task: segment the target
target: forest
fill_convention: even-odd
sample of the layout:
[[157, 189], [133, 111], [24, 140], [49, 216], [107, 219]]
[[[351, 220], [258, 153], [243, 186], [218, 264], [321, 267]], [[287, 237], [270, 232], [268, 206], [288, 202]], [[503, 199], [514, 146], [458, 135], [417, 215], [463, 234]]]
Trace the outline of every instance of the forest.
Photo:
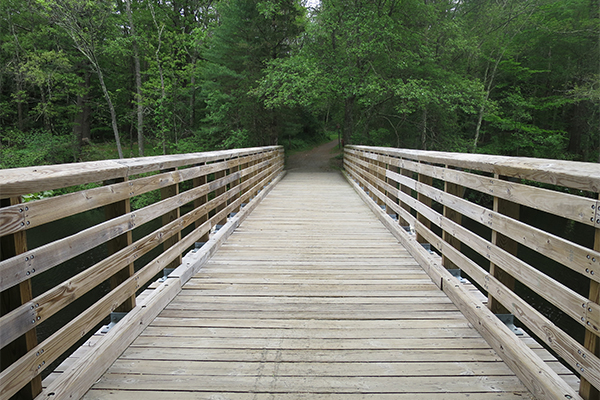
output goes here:
[[0, 0], [0, 168], [177, 153], [277, 144], [296, 150], [339, 134], [345, 143], [600, 162], [600, 0], [284, 0]]

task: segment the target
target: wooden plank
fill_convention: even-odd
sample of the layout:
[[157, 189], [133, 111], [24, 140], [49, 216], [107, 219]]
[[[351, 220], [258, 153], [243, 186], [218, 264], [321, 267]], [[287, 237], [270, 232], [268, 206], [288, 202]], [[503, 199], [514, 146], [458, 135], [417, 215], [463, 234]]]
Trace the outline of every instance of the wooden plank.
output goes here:
[[432, 242], [448, 257], [454, 260], [466, 273], [486, 290], [493, 293], [494, 297], [539, 337], [554, 351], [573, 367], [585, 376], [598, 383], [598, 377], [600, 377], [600, 359], [563, 331], [557, 327], [546, 317], [510, 290], [507, 290], [503, 284], [461, 253], [441, 242], [435, 242], [434, 235], [431, 234]]
[[199, 196], [203, 195], [219, 186], [225, 185], [237, 176], [231, 175], [220, 181], [215, 181], [153, 204], [136, 211], [91, 227], [71, 236], [50, 243], [24, 253], [22, 257], [14, 257], [0, 262], [0, 289], [4, 289], [49, 269], [69, 259], [118, 236], [125, 232], [132, 230], [136, 226], [141, 225], [154, 219], [156, 215], [161, 215], [174, 209], [183, 204], [189, 203]]
[[[348, 377], [327, 379], [326, 377], [266, 377], [260, 380], [255, 377], [233, 376], [221, 376], [217, 377], [205, 376], [202, 380], [202, 391], [237, 391], [257, 393], [269, 393], [277, 395], [281, 393], [330, 393], [334, 394], [347, 393], [422, 393], [471, 392], [483, 392], [488, 391], [501, 392], [522, 391], [522, 385], [516, 377], [489, 377], [485, 379], [475, 376], [436, 377], [434, 381], [429, 377], [368, 377], [369, 384], [365, 386], [363, 377]], [[197, 377], [182, 375], [129, 375], [107, 374], [94, 386], [99, 389], [127, 390], [194, 390], [197, 386]]]
[[[482, 335], [502, 356], [509, 366], [521, 379], [533, 394], [542, 398], [563, 398], [567, 395], [574, 399], [578, 396], [556, 373], [549, 368], [521, 342], [478, 300], [460, 285], [457, 280], [453, 277], [411, 237], [406, 234], [401, 228], [389, 223], [388, 217], [368, 201], [356, 184], [350, 181], [357, 192], [386, 225], [396, 232], [396, 237], [400, 240], [404, 239], [403, 244], [418, 259], [422, 259], [424, 268], [431, 276], [434, 282], [442, 277], [444, 291], [453, 301]], [[423, 231], [428, 230], [423, 227]]]
[[[125, 215], [131, 212], [130, 202], [128, 198], [118, 202], [110, 204], [104, 207], [106, 220]], [[119, 252], [119, 251], [128, 247], [132, 242], [132, 232], [128, 231], [117, 237], [107, 242], [108, 254], [109, 256]], [[112, 290], [134, 274], [134, 265], [132, 261], [129, 264], [115, 274], [110, 277], [110, 286]], [[135, 307], [135, 295], [132, 296], [114, 310], [117, 312], [125, 312], [129, 311]], [[105, 181], [105, 185], [110, 185], [117, 182], [111, 181]], [[120, 182], [126, 179], [119, 178]]]
[[[600, 399], [600, 382], [591, 382], [584, 377], [582, 377], [580, 385], [579, 392], [584, 399], [589, 400], [596, 400]], [[587, 350], [598, 358], [600, 358], [600, 340], [599, 333], [586, 330], [584, 341], [584, 346]], [[590, 301], [596, 304], [600, 303], [600, 283], [591, 280], [590, 284], [589, 295], [588, 297]], [[594, 250], [600, 250], [600, 229], [596, 229], [594, 239]], [[598, 368], [598, 375], [600, 375], [600, 368]], [[592, 311], [591, 307], [588, 312]]]
[[[136, 329], [120, 329], [112, 336], [106, 335], [113, 338], [103, 343], [96, 351], [88, 353], [85, 358], [64, 374], [65, 379], [58, 379], [41, 394], [47, 393], [55, 398], [80, 398], [89, 387], [104, 371], [122, 351], [150, 321], [153, 316], [146, 320], [142, 319], [149, 311], [143, 311], [137, 315], [128, 314], [132, 320], [130, 324], [137, 327]], [[161, 259], [169, 260], [184, 249], [199, 236], [203, 234], [203, 229], [212, 222], [209, 220], [138, 272], [132, 281], [146, 280], [155, 274], [155, 270], [165, 263], [158, 260]], [[180, 284], [189, 278], [188, 274], [179, 272], [175, 278], [170, 276], [162, 287], [166, 288], [162, 293], [172, 293], [180, 291]], [[146, 297], [145, 302], [155, 301], [159, 305], [148, 307], [139, 307], [143, 310], [147, 308], [153, 311], [160, 311], [172, 299], [171, 295], [161, 294], [160, 290], [155, 290], [156, 295]], [[265, 185], [267, 181], [272, 181], [275, 185], [274, 175], [279, 173], [279, 168], [271, 168], [252, 178], [247, 185], [255, 183], [259, 185]], [[199, 253], [212, 254], [232, 230], [224, 229]], [[218, 219], [246, 199], [243, 196], [217, 214], [213, 218]], [[235, 227], [247, 213], [239, 213], [242, 214], [230, 223], [231, 227]], [[248, 208], [249, 212], [264, 196], [269, 190], [265, 190], [263, 196], [258, 197]], [[181, 266], [190, 269], [199, 268], [204, 261], [200, 265], [197, 260], [193, 266]], [[79, 319], [85, 314], [89, 314], [89, 310], [77, 318]], [[261, 182], [262, 175], [268, 175]]]
[[[120, 181], [122, 182], [58, 196], [17, 204], [0, 210], [0, 235], [3, 235], [29, 229], [59, 219], [133, 197], [142, 194], [213, 173], [223, 168], [235, 166], [245, 160], [256, 160], [260, 156], [254, 155], [238, 159], [229, 160], [207, 165], [199, 165], [194, 167], [125, 181], [121, 178], [115, 178], [110, 181]], [[62, 206], [69, 203], [69, 207]]]
[[[161, 400], [165, 398], [176, 400], [213, 400], [217, 398], [225, 400], [273, 400], [273, 394], [267, 393], [254, 393], [222, 392], [168, 391], [152, 392], [153, 391], [105, 390], [94, 389], [86, 394], [85, 400], [122, 400], [138, 398], [143, 398], [147, 400]], [[277, 399], [282, 400], [365, 400], [366, 398], [374, 400], [432, 400], [432, 393], [421, 393], [365, 394], [352, 393], [336, 394], [329, 393], [325, 394], [313, 393], [277, 393]], [[501, 398], [507, 400], [522, 400], [533, 399], [528, 393], [518, 391], [510, 392], [483, 393], [479, 392], [445, 393], [439, 396], [447, 400], [464, 400], [476, 398], [480, 400], [488, 400]]]
[[[181, 215], [179, 206], [162, 215], [162, 225], [164, 226], [168, 225], [172, 222], [179, 219]], [[162, 200], [179, 195], [179, 184], [175, 183], [175, 184], [160, 189], [160, 194]], [[164, 251], [171, 247], [181, 240], [181, 230], [180, 230], [164, 241], [162, 245]], [[181, 263], [182, 256], [180, 255], [169, 264], [165, 266], [165, 269], [173, 269], [178, 267]], [[160, 172], [168, 172], [172, 170], [164, 170]]]
[[[31, 324], [31, 321], [36, 319], [35, 305], [29, 312], [27, 329], [20, 335], [10, 340], [4, 336], [0, 335], [2, 339], [0, 358], [0, 370], [3, 371], [38, 344], [35, 326]], [[0, 293], [0, 314], [2, 317], [31, 300], [33, 296], [32, 291], [31, 280], [29, 279], [18, 285]], [[0, 245], [0, 259], [4, 259], [22, 254], [27, 251], [27, 241], [25, 232], [18, 232], [13, 234], [2, 237]], [[20, 389], [16, 396], [20, 399], [26, 400], [35, 398], [42, 391], [41, 377], [36, 376], [27, 383], [24, 387]], [[14, 197], [9, 200], [2, 200], [2, 206], [9, 206], [12, 204], [18, 204], [23, 200], [19, 197]]]
[[[221, 199], [213, 199], [212, 201], [197, 209], [185, 215], [179, 219], [142, 238], [126, 248], [110, 256], [73, 277], [31, 300], [0, 319], [0, 335], [4, 340], [11, 341], [32, 327], [46, 320], [57, 312], [109, 278], [134, 260], [144, 255], [177, 232], [191, 224], [198, 215], [204, 215], [204, 210], [211, 207]], [[202, 232], [209, 232], [210, 224], [206, 224], [198, 228]], [[31, 325], [33, 308], [35, 311], [33, 317], [37, 324]]]
[[[444, 180], [444, 191], [452, 195], [461, 198], [464, 196], [465, 188], [450, 182]], [[443, 209], [443, 215], [449, 219], [462, 226], [462, 215], [444, 204]], [[461, 247], [461, 242], [444, 230], [442, 233], [442, 238], [451, 245], [460, 251]], [[458, 267], [450, 260], [444, 257], [443, 256], [442, 263], [448, 269], [457, 269]]]
[[[494, 196], [493, 211], [504, 215], [518, 221], [520, 214], [520, 205]], [[496, 245], [500, 248], [517, 257], [518, 247], [518, 243], [492, 229], [491, 243]], [[515, 283], [514, 277], [507, 273], [501, 268], [490, 261], [490, 274], [496, 278], [511, 291], [514, 291]], [[496, 301], [492, 295], [488, 295], [488, 306], [493, 313], [498, 314], [507, 314], [508, 310]]]
[[[494, 245], [477, 235], [467, 230], [418, 202], [414, 202], [413, 206], [435, 224], [448, 231], [461, 241], [508, 272], [523, 283], [534, 289], [537, 293], [572, 317], [587, 329], [597, 332], [600, 328], [600, 306], [596, 303], [592, 302], [522, 261], [516, 257]], [[481, 214], [479, 219], [486, 219], [493, 216], [495, 220], [505, 220], [509, 218], [486, 209], [485, 213]], [[521, 236], [524, 231], [531, 231], [535, 229], [519, 222], [513, 221], [513, 223], [522, 225]], [[499, 231], [504, 231], [495, 224], [489, 221], [488, 225]], [[469, 210], [479, 207], [469, 203]], [[593, 262], [593, 257], [580, 257]], [[548, 247], [552, 248], [554, 242], [548, 241]], [[447, 196], [445, 192], [438, 191], [441, 196]], [[538, 230], [541, 236], [548, 235]], [[577, 248], [582, 246], [571, 245], [571, 248]], [[532, 236], [534, 242], [539, 239]], [[587, 249], [587, 254], [594, 253]], [[458, 202], [464, 200], [454, 198]], [[589, 308], [592, 312], [585, 312]], [[552, 254], [544, 253], [549, 257]], [[434, 191], [438, 189], [426, 189]], [[400, 192], [398, 196], [404, 196]], [[425, 190], [423, 185], [420, 189]], [[460, 210], [463, 214], [467, 212]]]
[[367, 151], [397, 157], [401, 157], [437, 164], [445, 164], [460, 168], [479, 170], [501, 175], [508, 176], [589, 191], [596, 193], [600, 192], [600, 165], [592, 163], [575, 162], [569, 161], [515, 157], [441, 152], [388, 148], [359, 146], [348, 146], [349, 150]]

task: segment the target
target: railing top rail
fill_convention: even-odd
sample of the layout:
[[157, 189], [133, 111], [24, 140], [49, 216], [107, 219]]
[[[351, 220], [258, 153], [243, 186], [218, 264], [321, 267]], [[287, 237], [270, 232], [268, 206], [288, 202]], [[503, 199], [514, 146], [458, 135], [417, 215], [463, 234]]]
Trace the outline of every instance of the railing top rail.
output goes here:
[[7, 198], [35, 192], [71, 186], [86, 183], [126, 177], [147, 172], [209, 162], [248, 155], [281, 148], [281, 146], [267, 146], [250, 148], [158, 156], [108, 160], [79, 163], [37, 166], [0, 170], [0, 198]]
[[594, 192], [600, 192], [600, 164], [594, 163], [521, 157], [499, 156], [483, 154], [458, 153], [430, 151], [352, 145], [347, 148], [383, 154], [431, 163], [440, 164], [488, 172], [504, 176], [508, 176]]

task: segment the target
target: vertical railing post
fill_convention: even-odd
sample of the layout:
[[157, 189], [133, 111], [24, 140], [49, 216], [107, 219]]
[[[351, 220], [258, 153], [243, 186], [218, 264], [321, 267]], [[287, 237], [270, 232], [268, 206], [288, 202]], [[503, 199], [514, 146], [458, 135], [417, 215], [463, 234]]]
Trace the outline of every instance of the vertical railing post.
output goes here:
[[[430, 185], [430, 187], [433, 183], [432, 177], [426, 175], [420, 172], [418, 174], [418, 181], [423, 184]], [[432, 202], [430, 198], [418, 192], [417, 195], [417, 200], [422, 203], [427, 207], [431, 208]], [[430, 221], [423, 215], [417, 212], [417, 220], [424, 225], [430, 230]], [[418, 243], [425, 243], [426, 241], [418, 232], [416, 238]]]
[[[230, 190], [235, 190], [235, 187], [239, 185], [242, 181], [240, 179], [236, 179], [230, 183]], [[229, 174], [233, 174], [238, 172], [239, 170], [240, 172], [240, 166], [238, 163], [236, 166], [229, 169]], [[234, 202], [238, 199], [240, 195], [236, 194], [229, 200], [229, 204], [230, 204]], [[236, 207], [231, 213], [235, 213], [239, 212], [239, 207]], [[239, 160], [239, 157], [240, 156], [236, 157], [236, 164]]]
[[[222, 169], [224, 170], [217, 171], [215, 174], [215, 180], [217, 180], [225, 177], [226, 175], [227, 169]], [[227, 188], [225, 184], [224, 186], [220, 187], [215, 190], [215, 197], [217, 197], [221, 195], [226, 192]], [[216, 208], [216, 213], [218, 213], [223, 210], [226, 206], [225, 202], [219, 204]], [[224, 225], [227, 221], [227, 216], [226, 216], [221, 219], [221, 220], [217, 222], [217, 226], [219, 227]]]
[[[130, 213], [131, 209], [130, 204], [130, 198], [110, 204], [104, 207], [106, 220], [112, 219], [116, 217]], [[132, 244], [132, 232], [131, 230], [107, 242], [108, 255], [114, 254]], [[111, 289], [114, 289], [134, 274], [134, 264], [131, 263], [125, 267], [110, 278], [110, 283]], [[134, 294], [115, 309], [115, 312], [127, 312], [133, 309], [136, 303], [135, 295]], [[110, 180], [104, 182], [105, 185], [109, 185], [124, 182], [128, 180], [127, 178], [118, 178]]]
[[[0, 370], [3, 371], [37, 345], [37, 341], [36, 328], [34, 327], [26, 333], [11, 343], [2, 343], [3, 346], [0, 353], [0, 362], [1, 366]], [[32, 299], [32, 293], [31, 280], [29, 279], [0, 293], [0, 306], [1, 310], [0, 315], [3, 316], [13, 310]], [[1, 254], [0, 259], [3, 260], [14, 257], [27, 251], [26, 231], [20, 231], [13, 234], [7, 235], [1, 238], [0, 249]], [[23, 399], [33, 399], [41, 392], [42, 388], [41, 376], [39, 374], [16, 394], [14, 398]], [[3, 199], [1, 205], [3, 207], [22, 203], [21, 197], [14, 197], [9, 199]], [[26, 206], [24, 204], [22, 212], [26, 212]]]
[[[518, 221], [520, 217], [520, 205], [497, 197], [495, 196], [493, 200], [493, 211], [497, 212]], [[516, 256], [518, 249], [518, 243], [493, 230], [492, 231], [491, 243], [511, 254]], [[514, 292], [515, 279], [509, 274], [493, 263], [490, 263], [490, 274], [496, 278], [510, 290]], [[491, 311], [496, 314], [506, 314], [510, 312], [503, 306], [492, 296], [488, 294], [488, 306]], [[499, 175], [495, 174], [494, 178], [498, 179]]]
[[[401, 184], [400, 185], [400, 191], [404, 193], [410, 197], [412, 197], [412, 189], [408, 186]], [[400, 168], [400, 174], [410, 178], [412, 179], [413, 177], [413, 172], [409, 170], [404, 168]], [[402, 201], [400, 201], [400, 206], [404, 209], [410, 214], [411, 212], [411, 207], [406, 203]], [[401, 219], [400, 224], [403, 226], [408, 226], [410, 225], [409, 221], [405, 221], [404, 219]]]
[[[585, 378], [581, 377], [579, 392], [584, 400], [600, 400], [600, 391], [589, 383]], [[595, 333], [587, 329], [586, 330], [584, 340], [584, 344], [585, 348], [598, 357], [600, 357], [600, 337]], [[600, 303], [600, 284], [596, 281], [590, 280], [589, 299], [597, 304]], [[594, 234], [594, 250], [600, 251], [600, 228], [596, 228]], [[600, 205], [600, 201], [596, 204], [596, 208]], [[600, 213], [597, 209], [596, 215], [600, 215]], [[600, 196], [597, 198], [600, 200]]]
[[[192, 184], [194, 188], [201, 186], [207, 183], [207, 175], [202, 175], [192, 179]], [[207, 201], [207, 196], [206, 194], [195, 199], [193, 205], [194, 209], [203, 206]], [[208, 220], [208, 211], [198, 218], [195, 222], [195, 230]], [[197, 242], [204, 243], [208, 242], [209, 238], [209, 232], [207, 232], [200, 238]], [[207, 165], [204, 163], [200, 164], [196, 164], [196, 167]]]
[[[444, 189], [446, 193], [462, 198], [466, 189], [462, 186], [444, 180]], [[462, 214], [444, 205], [443, 208], [443, 215], [450, 220], [462, 226]], [[443, 230], [442, 239], [456, 249], [460, 251], [461, 249], [461, 242], [445, 230]], [[457, 266], [449, 259], [444, 255], [442, 255], [442, 262], [446, 269], [457, 269], [460, 267]], [[444, 168], [449, 169], [448, 164]]]
[[[179, 194], [179, 183], [174, 184], [160, 189], [161, 199], [164, 199], [175, 196]], [[162, 226], [166, 225], [180, 217], [180, 209], [178, 207], [162, 216]], [[165, 251], [181, 240], [181, 231], [178, 232], [163, 242], [163, 251]], [[181, 265], [182, 259], [181, 253], [179, 256], [173, 260], [170, 264], [165, 266], [165, 269], [174, 269]], [[162, 173], [176, 171], [177, 167], [160, 171]]]

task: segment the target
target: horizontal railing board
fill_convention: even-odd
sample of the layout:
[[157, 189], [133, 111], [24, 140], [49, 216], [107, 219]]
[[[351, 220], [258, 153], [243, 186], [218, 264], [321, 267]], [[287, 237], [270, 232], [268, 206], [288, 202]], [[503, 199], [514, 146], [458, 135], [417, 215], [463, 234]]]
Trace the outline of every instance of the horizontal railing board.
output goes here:
[[0, 319], [0, 335], [5, 343], [9, 343], [33, 327], [46, 320], [54, 314], [112, 276], [131, 263], [186, 227], [193, 223], [204, 214], [223, 202], [229, 200], [239, 192], [235, 191], [229, 191], [224, 194], [197, 208], [142, 238], [116, 253], [111, 255], [65, 282], [58, 285], [14, 310]]
[[[8, 337], [13, 338], [30, 329], [89, 290], [109, 277], [114, 271], [131, 262], [134, 255], [141, 255], [192, 223], [212, 209], [224, 206], [215, 215], [143, 267], [128, 279], [16, 362], [0, 373], [1, 390], [0, 395], [1, 400], [10, 397], [32, 378], [36, 376], [119, 305], [125, 299], [135, 294], [139, 287], [150, 280], [167, 265], [217, 224], [244, 203], [248, 203], [258, 190], [274, 180], [283, 167], [280, 148], [261, 157], [251, 156], [222, 163], [217, 163], [204, 167], [175, 171], [175, 179], [192, 179], [200, 170], [201, 175], [224, 169], [230, 170], [244, 163], [247, 168], [233, 172], [222, 178], [181, 193], [176, 199], [172, 197], [131, 213], [131, 215], [147, 212], [154, 209], [167, 212], [190, 202], [200, 193], [204, 195], [231, 183], [231, 189], [207, 203], [193, 210], [128, 247], [71, 279], [60, 286], [39, 296], [30, 302], [2, 317], [0, 327], [4, 346]], [[42, 265], [44, 257], [30, 257]], [[118, 217], [99, 225], [113, 222], [122, 223]], [[6, 270], [2, 270], [2, 278], [6, 278]], [[247, 162], [256, 161], [265, 160], [251, 165]], [[13, 258], [0, 263], [4, 266]], [[132, 216], [125, 215], [125, 223]], [[244, 178], [238, 186], [234, 183]], [[133, 229], [128, 224], [124, 229]], [[97, 270], [104, 266], [104, 271]], [[173, 183], [167, 179], [168, 185]]]
[[[39, 395], [43, 398], [50, 397], [57, 399], [82, 397], [116, 359], [139, 334], [174, 297], [181, 289], [184, 283], [213, 255], [223, 242], [254, 208], [259, 201], [266, 195], [282, 176], [283, 162], [277, 162], [265, 171], [267, 175], [256, 185], [267, 188], [250, 201], [251, 192], [246, 193], [227, 207], [238, 206], [238, 202], [247, 201], [247, 205], [220, 230], [196, 253], [188, 253], [184, 259], [184, 264], [178, 268], [179, 274], [173, 274], [142, 302], [141, 307], [137, 307], [109, 332], [102, 342], [93, 350], [89, 352], [66, 370], [61, 377], [53, 382]], [[218, 220], [221, 216], [217, 215], [213, 218]], [[229, 210], [222, 210], [223, 214]]]
[[278, 146], [265, 147], [211, 152], [174, 155], [91, 162], [6, 169], [0, 175], [0, 198], [15, 197], [20, 195], [55, 189], [93, 182], [100, 182], [111, 179], [127, 177], [143, 173], [233, 158], [252, 154], [278, 150]]
[[[597, 211], [600, 204], [598, 200], [576, 195], [518, 183], [475, 174], [469, 172], [441, 167], [429, 164], [415, 162], [410, 160], [395, 158], [387, 155], [373, 154], [367, 154], [366, 158], [375, 160], [407, 170], [452, 183], [523, 205], [592, 226], [600, 227]], [[356, 151], [348, 149], [348, 154], [357, 155]], [[386, 170], [378, 166], [377, 171]]]
[[[519, 377], [532, 393], [539, 398], [579, 398], [576, 392], [522, 342], [479, 301], [472, 296], [456, 279], [443, 269], [440, 262], [428, 253], [394, 221], [377, 206], [357, 185], [349, 179], [351, 184], [382, 221], [417, 259], [421, 260], [423, 268], [429, 273], [433, 282], [439, 282], [444, 291], [478, 330], [482, 335], [502, 357], [509, 366]], [[388, 197], [361, 178], [364, 184], [369, 187], [371, 193], [385, 201]], [[358, 173], [352, 169], [348, 172], [352, 178], [358, 178]]]
[[67, 237], [28, 251], [12, 258], [0, 262], [0, 290], [3, 290], [55, 266], [71, 258], [119, 236], [164, 214], [169, 212], [217, 189], [268, 164], [268, 160], [251, 167], [173, 196], [140, 209], [104, 222]]
[[496, 298], [500, 302], [535, 334], [541, 339], [573, 368], [596, 386], [600, 386], [600, 359], [545, 317], [538, 311], [510, 290], [498, 280], [438, 236], [426, 228], [421, 224], [417, 224], [416, 228], [424, 238], [465, 272], [473, 280]]
[[[385, 188], [424, 216], [430, 221], [497, 265], [550, 302], [562, 310], [587, 329], [597, 333], [600, 328], [600, 305], [590, 301], [564, 285], [553, 279], [504, 250], [442, 215], [387, 183], [381, 183]], [[415, 190], [437, 190], [429, 186], [425, 189], [420, 182], [415, 182]], [[485, 213], [490, 214], [494, 211], [485, 209]]]
[[[229, 169], [249, 161], [253, 161], [259, 158], [259, 154], [206, 165], [159, 174], [95, 188], [25, 203], [18, 204], [0, 209], [0, 236], [14, 233], [23, 230], [27, 230], [37, 226], [69, 216], [140, 195], [151, 191], [187, 181], [194, 178]], [[64, 204], [69, 204], [69, 207], [64, 207]]]
[[481, 154], [454, 153], [416, 150], [360, 146], [348, 146], [349, 149], [355, 149], [368, 152], [388, 155], [437, 164], [449, 165], [455, 167], [479, 170], [504, 176], [508, 176], [594, 192], [600, 192], [600, 164], [547, 159], [539, 159], [520, 157], [500, 156]]
[[[555, 192], [561, 201], [545, 201], [540, 210], [581, 222], [589, 217], [588, 225], [597, 225], [591, 221], [592, 212], [597, 213], [597, 200], [535, 187], [500, 180], [404, 159], [394, 159], [377, 151], [366, 154], [356, 150], [349, 150], [345, 156], [344, 164], [354, 179], [358, 180], [366, 191], [377, 198], [411, 224], [420, 235], [443, 255], [463, 269], [473, 279], [502, 303], [584, 377], [597, 387], [600, 382], [600, 359], [559, 328], [492, 276], [432, 231], [389, 197], [396, 197], [448, 233], [461, 241], [521, 281], [529, 282], [530, 287], [585, 326], [589, 331], [598, 334], [600, 308], [597, 303], [577, 294], [519, 260], [428, 207], [411, 196], [396, 188], [394, 183], [405, 186], [490, 228], [581, 273], [585, 277], [597, 281], [597, 277], [591, 274], [598, 261], [598, 252], [576, 244], [490, 210], [473, 204], [468, 201], [412, 179], [412, 173], [424, 174], [443, 181], [459, 184], [485, 193], [529, 206], [535, 205], [527, 202], [526, 195], [541, 195], [538, 200], [550, 199]], [[382, 162], [388, 165], [412, 171], [408, 177], [379, 166]], [[570, 198], [576, 203], [575, 211], [552, 210], [556, 207], [566, 207]], [[551, 283], [555, 288], [538, 289], [543, 284]], [[384, 182], [379, 178], [383, 173], [389, 182]]]

